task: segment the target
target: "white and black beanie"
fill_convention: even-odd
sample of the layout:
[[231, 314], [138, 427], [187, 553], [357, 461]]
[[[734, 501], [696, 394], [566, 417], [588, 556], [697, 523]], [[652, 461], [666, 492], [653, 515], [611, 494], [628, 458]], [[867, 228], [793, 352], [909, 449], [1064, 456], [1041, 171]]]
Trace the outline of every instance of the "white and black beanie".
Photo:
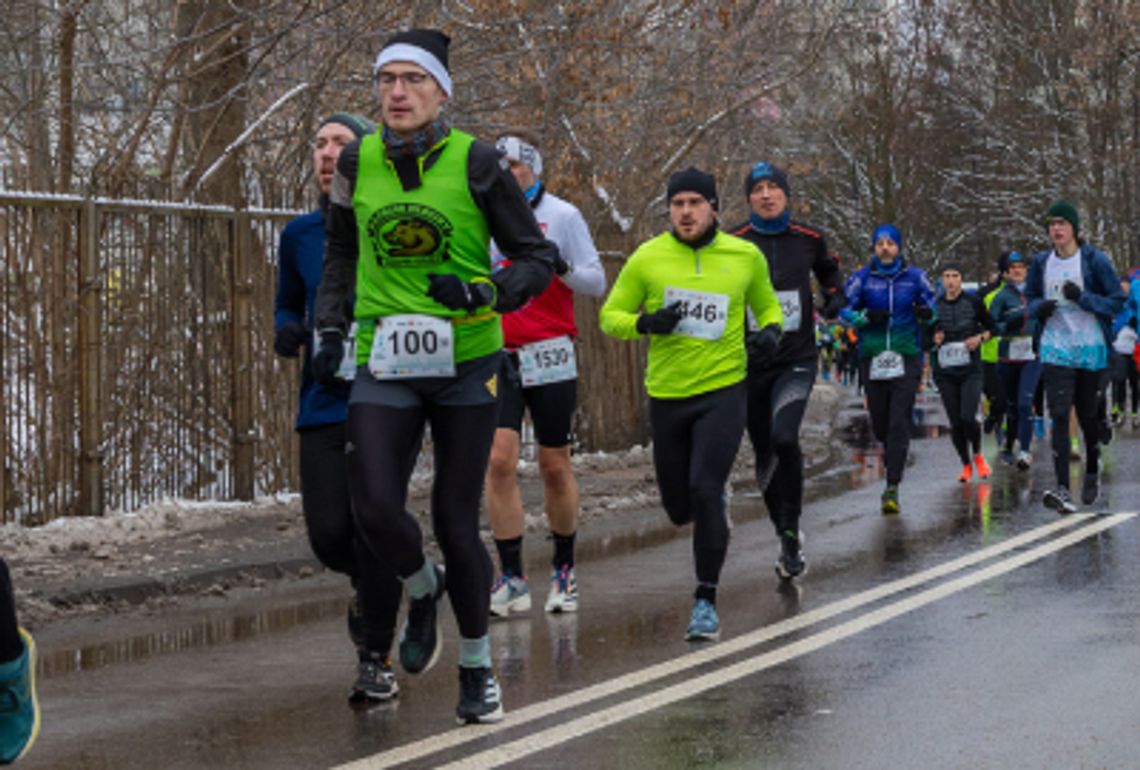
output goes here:
[[377, 75], [383, 66], [392, 62], [408, 62], [418, 65], [428, 72], [437, 82], [446, 95], [450, 98], [452, 91], [452, 84], [448, 67], [448, 49], [450, 38], [438, 30], [426, 29], [412, 29], [397, 33], [386, 41], [373, 66], [373, 76]]

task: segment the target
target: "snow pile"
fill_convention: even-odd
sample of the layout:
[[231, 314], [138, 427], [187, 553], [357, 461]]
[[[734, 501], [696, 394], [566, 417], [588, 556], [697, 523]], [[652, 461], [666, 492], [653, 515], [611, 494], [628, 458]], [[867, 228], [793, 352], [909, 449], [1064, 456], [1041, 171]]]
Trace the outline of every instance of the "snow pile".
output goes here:
[[54, 520], [40, 527], [28, 528], [12, 523], [0, 527], [0, 551], [27, 561], [39, 557], [66, 552], [96, 552], [108, 546], [143, 543], [220, 526], [241, 517], [247, 519], [280, 515], [285, 507], [299, 507], [299, 495], [287, 494], [260, 498], [252, 502], [228, 501], [196, 501], [166, 498], [136, 512], [114, 512], [102, 517], [67, 517]]

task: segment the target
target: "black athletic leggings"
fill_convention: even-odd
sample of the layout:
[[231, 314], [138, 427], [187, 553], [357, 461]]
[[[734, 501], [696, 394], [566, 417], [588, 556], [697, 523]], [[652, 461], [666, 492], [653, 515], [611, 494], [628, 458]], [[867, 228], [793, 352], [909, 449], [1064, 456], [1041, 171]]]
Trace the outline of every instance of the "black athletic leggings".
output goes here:
[[18, 633], [18, 624], [10, 575], [6, 562], [0, 557], [0, 663], [5, 663], [18, 659], [23, 653], [23, 642]]
[[1003, 425], [1008, 405], [1004, 388], [997, 373], [998, 363], [989, 361], [982, 361], [983, 391], [989, 401], [988, 419], [991, 425], [998, 426]]
[[350, 486], [359, 527], [368, 545], [404, 579], [424, 565], [422, 533], [414, 517], [406, 510], [407, 490], [425, 421], [430, 424], [434, 459], [434, 476], [431, 504], [433, 531], [444, 557], [447, 571], [447, 590], [462, 638], [475, 639], [487, 634], [493, 565], [479, 534], [480, 502], [487, 463], [498, 417], [497, 403], [472, 406], [442, 406], [431, 404], [416, 407], [398, 408], [362, 403], [349, 405], [349, 450]]
[[1075, 409], [1079, 425], [1085, 440], [1086, 458], [1086, 473], [1097, 472], [1100, 449], [1099, 439], [1101, 414], [1100, 408], [1105, 388], [1105, 371], [1076, 369], [1045, 364], [1043, 368], [1043, 378], [1047, 403], [1052, 423], [1052, 449], [1054, 465], [1058, 486], [1069, 488], [1070, 439], [1069, 430], [1069, 415], [1071, 409]]
[[[299, 433], [302, 504], [310, 544], [317, 558], [328, 568], [349, 576], [357, 593], [362, 619], [365, 646], [369, 652], [387, 655], [391, 646], [403, 588], [390, 564], [377, 557], [357, 535], [350, 497], [345, 449], [347, 428], [344, 422], [302, 429]], [[416, 462], [414, 454], [409, 462]]]
[[873, 381], [869, 379], [870, 358], [861, 360], [861, 372], [871, 419], [872, 430], [877, 440], [884, 445], [884, 458], [888, 485], [897, 485], [901, 483], [908, 453], [911, 429], [913, 424], [913, 411], [921, 369], [921, 357], [917, 355], [903, 356], [905, 369], [903, 376], [895, 379]]
[[1126, 411], [1127, 401], [1127, 390], [1131, 388], [1131, 413], [1140, 413], [1140, 376], [1134, 356], [1112, 352], [1110, 364], [1112, 368], [1113, 400], [1116, 407], [1122, 412]]
[[936, 369], [935, 380], [950, 423], [952, 443], [963, 465], [970, 464], [972, 455], [981, 453], [981, 427], [977, 420], [977, 415], [983, 387], [983, 374], [981, 368], [975, 365], [950, 369]]
[[713, 586], [717, 584], [727, 551], [729, 531], [725, 489], [743, 433], [746, 411], [746, 398], [744, 382], [729, 387], [682, 399], [650, 399], [650, 419], [656, 477], [664, 508], [671, 521], [677, 526], [694, 523], [693, 546], [696, 577], [700, 585]]
[[799, 440], [799, 433], [816, 374], [813, 361], [767, 370], [750, 371], [747, 381], [747, 430], [756, 455], [756, 473], [772, 522], [778, 533], [798, 532], [802, 507], [804, 476], [804, 462]]

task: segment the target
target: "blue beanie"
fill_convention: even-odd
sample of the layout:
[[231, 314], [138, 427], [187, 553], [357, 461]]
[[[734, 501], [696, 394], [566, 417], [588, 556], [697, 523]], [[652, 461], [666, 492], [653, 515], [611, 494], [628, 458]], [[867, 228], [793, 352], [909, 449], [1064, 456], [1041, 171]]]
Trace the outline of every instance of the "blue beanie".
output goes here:
[[878, 241], [884, 237], [888, 238], [894, 242], [901, 250], [903, 243], [901, 234], [898, 228], [892, 224], [880, 224], [873, 232], [871, 238], [872, 249]]
[[745, 195], [748, 196], [759, 181], [767, 179], [771, 181], [781, 188], [786, 196], [790, 196], [790, 189], [785, 172], [779, 168], [767, 162], [759, 161], [752, 167], [745, 180]]

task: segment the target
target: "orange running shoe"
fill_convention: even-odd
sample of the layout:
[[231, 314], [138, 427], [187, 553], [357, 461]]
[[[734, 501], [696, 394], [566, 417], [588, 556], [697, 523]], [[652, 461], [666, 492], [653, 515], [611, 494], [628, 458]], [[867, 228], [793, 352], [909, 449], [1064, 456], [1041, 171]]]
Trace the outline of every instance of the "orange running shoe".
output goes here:
[[970, 464], [966, 464], [957, 479], [961, 483], [969, 482], [972, 478], [973, 474], [973, 466]]
[[980, 479], [988, 479], [991, 474], [991, 469], [983, 455], [979, 453], [974, 456], [974, 464], [977, 470], [978, 475]]

